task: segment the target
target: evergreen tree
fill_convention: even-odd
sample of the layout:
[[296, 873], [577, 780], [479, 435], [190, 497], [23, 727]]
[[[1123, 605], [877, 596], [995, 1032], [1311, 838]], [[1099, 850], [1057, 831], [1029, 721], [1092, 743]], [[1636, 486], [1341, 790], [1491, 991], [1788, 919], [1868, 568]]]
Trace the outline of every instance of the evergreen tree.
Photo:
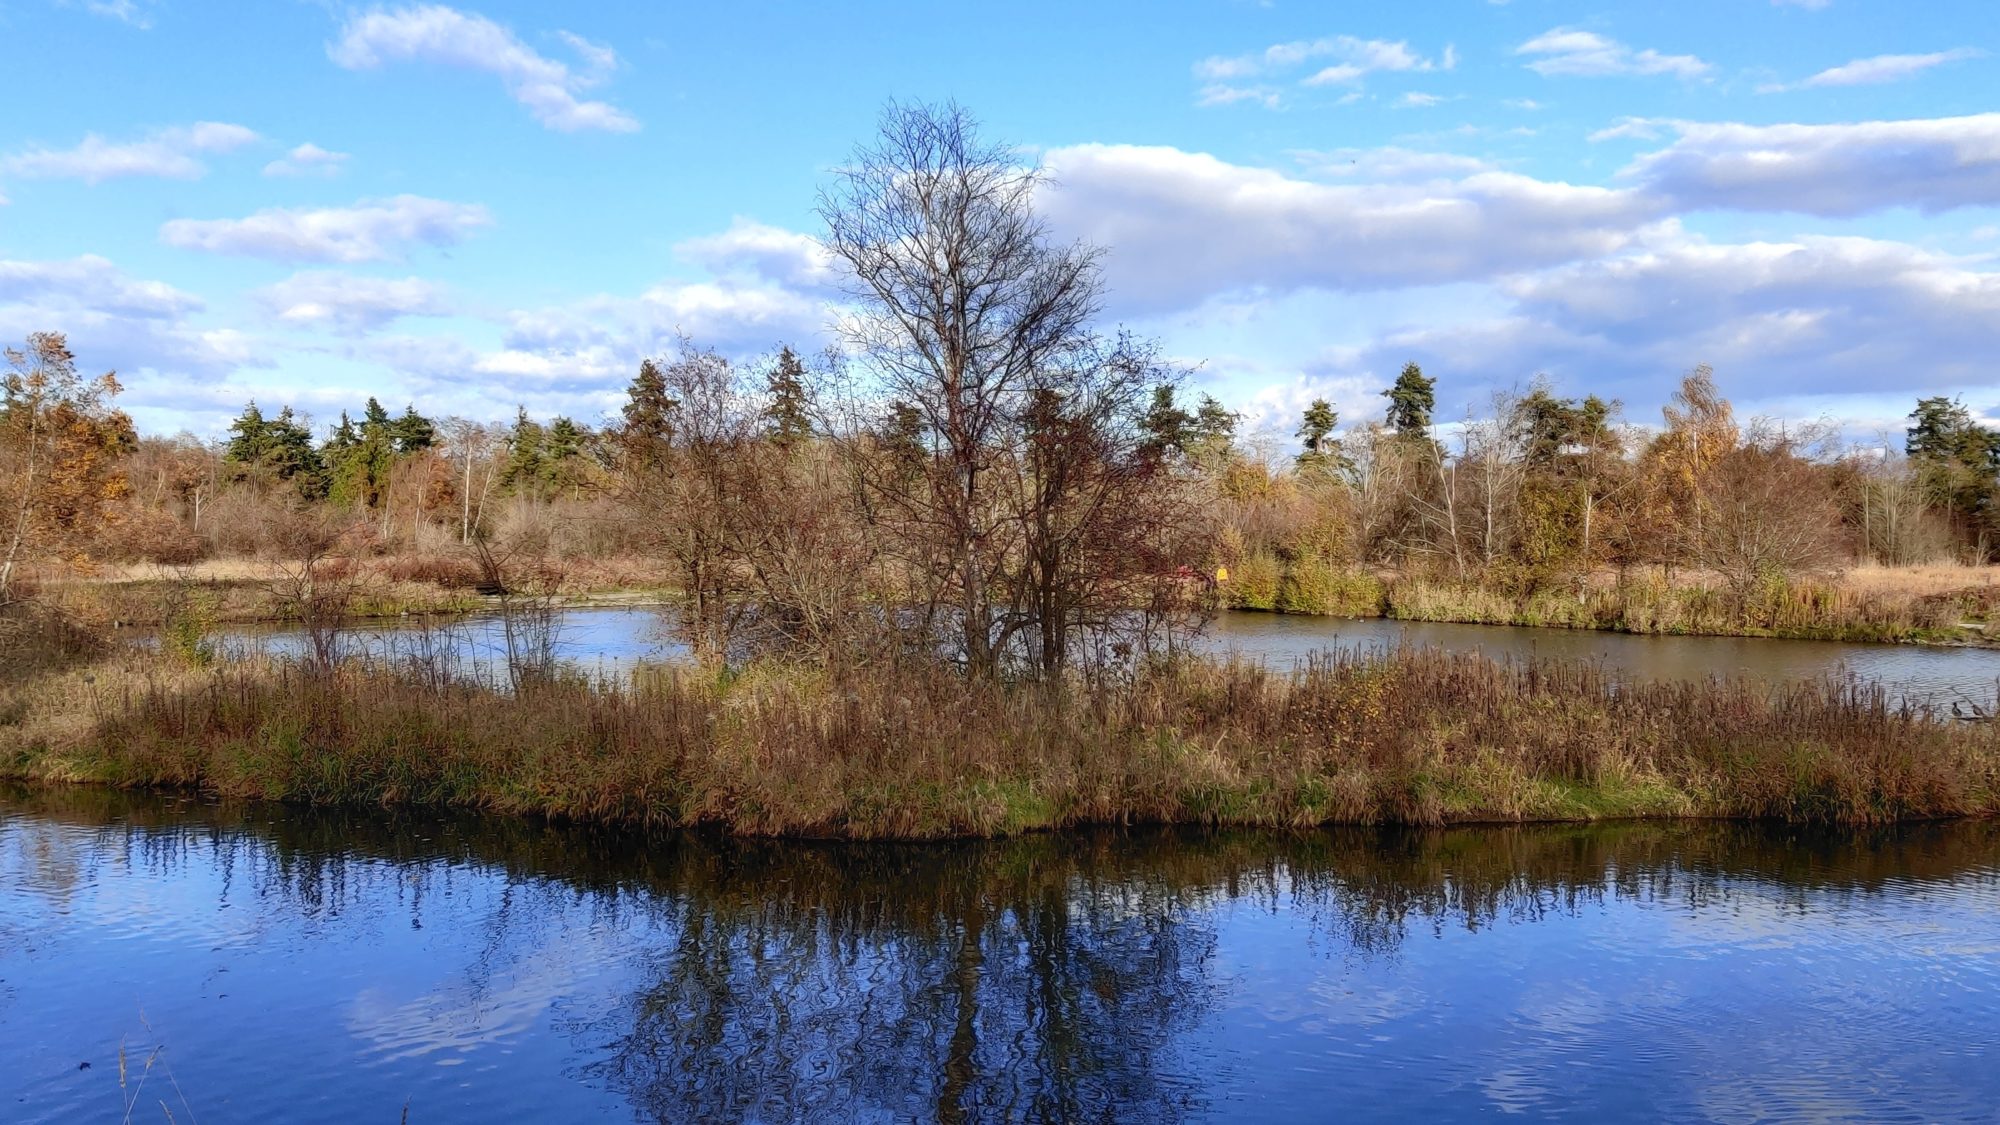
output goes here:
[[1387, 411], [1387, 422], [1398, 434], [1407, 435], [1424, 434], [1430, 427], [1435, 406], [1435, 380], [1424, 375], [1417, 363], [1410, 362], [1405, 365], [1394, 385], [1382, 394], [1391, 401]]
[[1940, 396], [1920, 400], [1910, 416], [1912, 424], [1906, 431], [1906, 453], [1913, 460], [1951, 463], [1970, 470], [1991, 471], [2000, 461], [2000, 433], [1979, 424], [1961, 402]]
[[1540, 470], [1557, 468], [1579, 456], [1602, 451], [1616, 441], [1609, 424], [1613, 407], [1595, 395], [1579, 400], [1557, 398], [1539, 381], [1532, 392], [1518, 401], [1508, 421], [1524, 461], [1530, 468]]
[[1154, 388], [1149, 408], [1140, 420], [1140, 426], [1146, 436], [1141, 448], [1145, 455], [1155, 458], [1163, 457], [1169, 453], [1185, 453], [1190, 443], [1195, 417], [1177, 405], [1174, 386], [1164, 383]]
[[565, 416], [556, 416], [544, 432], [545, 479], [554, 491], [576, 495], [589, 483], [590, 471], [589, 447], [593, 436], [588, 429]]
[[237, 466], [253, 466], [261, 464], [270, 445], [269, 423], [253, 399], [231, 424], [223, 455], [225, 462]]
[[225, 445], [224, 462], [231, 467], [233, 479], [241, 480], [256, 474], [292, 484], [307, 498], [319, 498], [325, 494], [326, 485], [323, 461], [314, 447], [310, 428], [287, 406], [274, 418], [266, 417], [253, 400], [229, 428], [230, 436]]
[[767, 376], [767, 391], [771, 399], [764, 412], [767, 434], [773, 442], [781, 447], [789, 447], [812, 436], [813, 428], [807, 407], [806, 368], [789, 346], [784, 346]]
[[431, 420], [415, 411], [414, 404], [409, 404], [402, 415], [390, 424], [390, 432], [395, 452], [400, 455], [407, 455], [430, 448], [436, 443], [436, 429]]
[[1329, 470], [1344, 467], [1346, 462], [1337, 440], [1331, 436], [1338, 423], [1338, 414], [1325, 399], [1316, 399], [1304, 413], [1301, 428], [1296, 432], [1306, 448], [1297, 458], [1297, 463], [1302, 470]]
[[914, 476], [920, 469], [929, 452], [925, 444], [926, 427], [921, 412], [909, 402], [897, 401], [890, 404], [881, 435], [882, 444], [892, 460], [906, 476]]
[[365, 405], [362, 419], [358, 424], [344, 411], [338, 425], [331, 430], [322, 450], [327, 476], [328, 497], [336, 504], [347, 507], [380, 508], [386, 496], [395, 460], [394, 424], [376, 399], [371, 397]]
[[639, 467], [658, 465], [671, 442], [673, 413], [678, 404], [668, 395], [664, 374], [651, 358], [642, 361], [639, 371], [628, 389], [628, 401], [622, 408], [623, 428], [617, 436], [624, 457], [629, 464]]
[[546, 429], [530, 418], [523, 406], [517, 409], [517, 419], [507, 438], [508, 458], [501, 479], [502, 486], [518, 493], [542, 496], [550, 485], [550, 463]]
[[1189, 450], [1197, 462], [1212, 470], [1227, 462], [1234, 453], [1234, 438], [1239, 416], [1225, 409], [1220, 402], [1211, 396], [1204, 394], [1195, 414], [1190, 431]]
[[1906, 453], [1919, 472], [1929, 492], [1954, 513], [1972, 521], [1969, 530], [1984, 534], [1990, 527], [1996, 505], [1996, 472], [2000, 472], [2000, 433], [1977, 422], [1962, 403], [1941, 396], [1921, 399], [1910, 416], [1911, 424], [1906, 433]]

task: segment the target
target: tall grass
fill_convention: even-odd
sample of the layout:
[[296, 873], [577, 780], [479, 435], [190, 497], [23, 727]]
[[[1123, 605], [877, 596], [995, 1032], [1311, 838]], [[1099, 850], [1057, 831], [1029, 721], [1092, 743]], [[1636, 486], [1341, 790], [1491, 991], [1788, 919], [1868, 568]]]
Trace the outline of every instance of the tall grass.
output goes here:
[[1406, 575], [1385, 581], [1368, 572], [1338, 566], [1308, 555], [1285, 563], [1268, 554], [1250, 554], [1224, 589], [1225, 602], [1232, 608], [1353, 617], [1383, 616], [1403, 620], [1599, 630], [1646, 634], [1749, 636], [1865, 642], [1965, 640], [1964, 621], [1984, 622], [2000, 602], [1993, 586], [1949, 592], [1894, 591], [1876, 582], [1861, 585], [1815, 580], [1771, 580], [1745, 592], [1698, 580], [1670, 581], [1656, 575], [1631, 580], [1519, 593], [1474, 581], [1451, 581]]
[[944, 670], [909, 666], [842, 675], [767, 665], [725, 681], [690, 670], [659, 670], [613, 688], [561, 676], [507, 693], [352, 666], [321, 675], [286, 666], [230, 667], [210, 676], [162, 675], [136, 665], [107, 687], [95, 721], [62, 737], [38, 736], [32, 722], [0, 737], [0, 773], [35, 779], [196, 788], [227, 795], [308, 802], [436, 805], [647, 825], [712, 825], [737, 833], [892, 838], [991, 835], [1096, 822], [1289, 825], [1713, 816], [1852, 823], [1991, 813], [2000, 808], [2000, 732], [1892, 705], [1880, 690], [1841, 680], [1801, 684], [1774, 692], [1742, 682], [1619, 684], [1594, 665], [1497, 662], [1475, 654], [1409, 650], [1321, 657], [1291, 675], [1239, 663], [1185, 662], [1148, 669], [1122, 685], [1027, 687], [971, 682]]

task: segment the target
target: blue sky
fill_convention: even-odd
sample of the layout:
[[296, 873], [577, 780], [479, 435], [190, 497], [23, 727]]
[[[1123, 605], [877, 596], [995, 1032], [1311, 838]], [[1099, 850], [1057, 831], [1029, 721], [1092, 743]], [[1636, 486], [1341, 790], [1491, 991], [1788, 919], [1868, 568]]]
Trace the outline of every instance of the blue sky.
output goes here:
[[828, 169], [870, 133], [885, 98], [956, 99], [1054, 174], [1039, 202], [1056, 231], [1105, 246], [1110, 319], [1159, 337], [1205, 390], [1257, 418], [1284, 422], [1320, 394], [1353, 420], [1380, 411], [1377, 393], [1410, 358], [1438, 377], [1443, 413], [1475, 409], [1495, 391], [1546, 373], [1563, 391], [1607, 393], [1647, 422], [1684, 369], [1706, 361], [1745, 411], [1840, 420], [1857, 435], [1896, 427], [1916, 394], [1960, 394], [1977, 410], [2000, 413], [2000, 7], [1987, 0], [1692, 0], [1670, 5], [1468, 0], [1402, 5], [1233, 2], [965, 5], [795, 3], [451, 6], [170, 0], [0, 0], [0, 36], [22, 61], [0, 112], [0, 338], [61, 329], [90, 368], [118, 368], [143, 429], [217, 434], [246, 399], [298, 405], [324, 422], [366, 398], [497, 420], [517, 406], [594, 420], [614, 409], [636, 363], [685, 332], [734, 355], [825, 343], [840, 291], [812, 241], [814, 196]]

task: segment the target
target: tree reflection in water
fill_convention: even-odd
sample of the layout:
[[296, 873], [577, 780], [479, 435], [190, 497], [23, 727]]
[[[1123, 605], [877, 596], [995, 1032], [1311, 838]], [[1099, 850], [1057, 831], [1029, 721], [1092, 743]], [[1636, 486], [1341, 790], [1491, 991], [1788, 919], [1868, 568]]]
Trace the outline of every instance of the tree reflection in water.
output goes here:
[[591, 1072], [627, 1092], [636, 1106], [658, 1119], [767, 1119], [800, 1113], [846, 1118], [869, 1110], [905, 1120], [1092, 1120], [1113, 1112], [1136, 1119], [1174, 1120], [1190, 1107], [1196, 1091], [1168, 1076], [1159, 1058], [1199, 1022], [1208, 998], [1213, 935], [1189, 909], [1188, 896], [1165, 879], [1093, 879], [1088, 845], [1050, 839], [1026, 848], [843, 849], [690, 844], [683, 850], [666, 946], [646, 956], [653, 985], [589, 1028], [611, 1048]]
[[[1203, 1111], [1203, 1025], [1223, 997], [1217, 934], [1228, 910], [1283, 910], [1312, 924], [1327, 955], [1357, 960], [1393, 958], [1413, 931], [1531, 921], [1609, 899], [1638, 899], [1695, 909], [1751, 898], [1804, 912], [1922, 882], [1995, 881], [2000, 825], [1968, 824], [1906, 828], [1869, 835], [1816, 835], [1759, 826], [1666, 823], [1416, 832], [1212, 833], [1156, 830], [1048, 835], [989, 843], [912, 846], [743, 842], [674, 834], [650, 837], [522, 822], [209, 805], [90, 791], [0, 791], [0, 821], [13, 841], [0, 851], [0, 880], [56, 900], [108, 863], [167, 877], [193, 864], [218, 873], [227, 896], [254, 915], [259, 939], [308, 951], [324, 926], [452, 926], [429, 945], [463, 961], [455, 994], [474, 1004], [529, 963], [569, 957], [609, 962], [609, 992], [552, 999], [548, 1022], [572, 1044], [572, 1076], [623, 1097], [641, 1120], [1177, 1120]], [[459, 888], [498, 884], [484, 912], [469, 912]]]

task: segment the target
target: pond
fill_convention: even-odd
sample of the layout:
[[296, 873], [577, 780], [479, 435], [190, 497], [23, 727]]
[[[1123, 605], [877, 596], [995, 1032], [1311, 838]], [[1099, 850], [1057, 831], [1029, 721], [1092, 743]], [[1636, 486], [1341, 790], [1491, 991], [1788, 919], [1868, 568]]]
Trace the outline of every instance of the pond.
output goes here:
[[134, 1119], [319, 1122], [551, 1121], [1420, 1120], [1513, 1114], [1578, 1119], [1990, 1120], [2000, 1097], [2000, 824], [1958, 823], [1829, 836], [1761, 826], [1679, 823], [1297, 834], [1131, 830], [939, 846], [737, 842], [686, 834], [638, 835], [511, 821], [312, 811], [78, 790], [0, 790], [0, 1119], [26, 1122]]
[[[1883, 685], [1891, 694], [1948, 706], [1955, 701], [1991, 708], [2000, 692], [2000, 649], [1714, 637], [1648, 636], [1601, 632], [1230, 612], [1221, 614], [1198, 644], [1204, 649], [1291, 668], [1315, 651], [1380, 649], [1407, 643], [1483, 651], [1496, 657], [1552, 657], [1598, 661], [1621, 674], [1635, 677], [1697, 679], [1713, 675], [1744, 675], [1772, 682], [1842, 673]], [[634, 664], [678, 659], [685, 651], [667, 638], [661, 610], [642, 607], [600, 607], [559, 611], [554, 638], [559, 657], [613, 679]], [[473, 670], [504, 667], [507, 646], [498, 617], [476, 616], [455, 621], [411, 619], [360, 623], [346, 632], [346, 650], [380, 659], [397, 659], [421, 650], [447, 648]], [[262, 627], [235, 631], [222, 638], [227, 649], [296, 653], [305, 649], [304, 639], [294, 628]]]

